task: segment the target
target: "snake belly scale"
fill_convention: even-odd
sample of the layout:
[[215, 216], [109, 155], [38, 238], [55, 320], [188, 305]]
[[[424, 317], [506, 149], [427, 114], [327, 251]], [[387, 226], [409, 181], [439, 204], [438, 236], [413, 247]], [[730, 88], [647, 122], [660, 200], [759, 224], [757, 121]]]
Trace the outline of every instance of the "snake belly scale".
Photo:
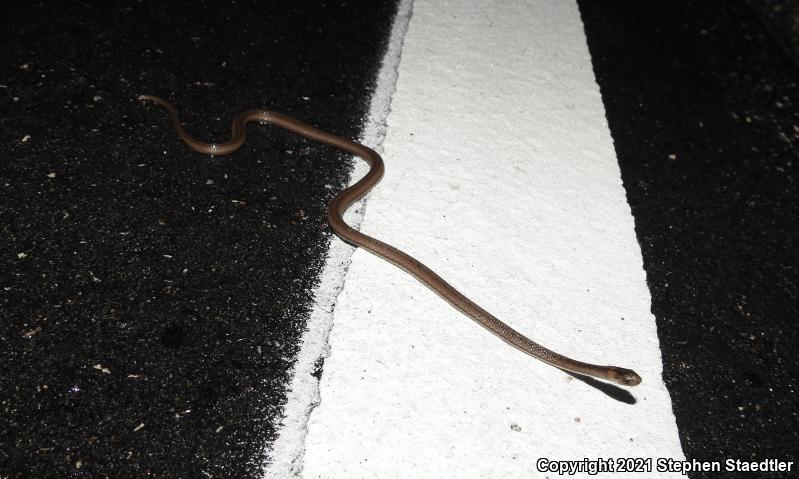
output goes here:
[[353, 229], [344, 221], [343, 214], [349, 207], [372, 189], [380, 180], [384, 172], [384, 161], [375, 151], [361, 144], [319, 129], [280, 113], [257, 109], [244, 111], [233, 119], [230, 139], [223, 143], [206, 143], [196, 140], [185, 130], [173, 105], [164, 99], [149, 95], [139, 95], [138, 100], [152, 102], [162, 107], [169, 113], [180, 138], [185, 145], [197, 152], [214, 155], [227, 155], [237, 150], [244, 143], [246, 124], [253, 122], [271, 124], [314, 141], [329, 145], [357, 156], [366, 161], [370, 168], [364, 177], [338, 194], [329, 205], [327, 211], [328, 221], [332, 231], [345, 241], [368, 251], [400, 268], [434, 291], [447, 302], [510, 345], [531, 356], [550, 365], [576, 374], [590, 376], [626, 386], [640, 385], [641, 377], [632, 370], [618, 367], [597, 365], [575, 360], [552, 351], [522, 335], [465, 296], [428, 267], [413, 257], [388, 244]]

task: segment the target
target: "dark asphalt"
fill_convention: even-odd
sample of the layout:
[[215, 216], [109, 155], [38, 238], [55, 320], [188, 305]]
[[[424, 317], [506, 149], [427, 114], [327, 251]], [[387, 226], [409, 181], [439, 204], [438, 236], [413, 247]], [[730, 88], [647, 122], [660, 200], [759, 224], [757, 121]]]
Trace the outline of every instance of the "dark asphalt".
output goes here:
[[258, 478], [267, 440], [273, 438], [291, 365], [330, 237], [324, 207], [348, 178], [350, 163], [344, 155], [273, 129], [252, 127], [246, 147], [232, 157], [218, 159], [191, 153], [181, 146], [163, 110], [134, 101], [135, 94], [148, 93], [170, 98], [178, 105], [190, 131], [205, 140], [226, 138], [233, 113], [260, 106], [280, 111], [346, 137], [358, 137], [396, 8], [394, 1], [322, 2], [207, 1], [176, 4], [124, 0], [120, 2], [6, 2], [0, 36], [0, 132], [5, 147], [0, 172], [0, 478], [87, 477]]
[[688, 459], [721, 460], [726, 458], [799, 460], [799, 329], [797, 325], [799, 270], [799, 170], [799, 70], [743, 1], [579, 1], [590, 49], [642, 251], [664, 358], [664, 377], [672, 397], [683, 448]]
[[[14, 3], [3, 5], [4, 27], [0, 34], [0, 134], [7, 150], [0, 161], [0, 478], [92, 477], [257, 478], [285, 396], [285, 386], [329, 239], [324, 207], [349, 176], [349, 160], [336, 152], [273, 129], [252, 127], [245, 148], [229, 158], [213, 158], [188, 152], [178, 141], [163, 111], [132, 100], [139, 93], [159, 94], [176, 102], [191, 132], [205, 140], [226, 138], [232, 115], [246, 108], [263, 107], [281, 111], [346, 137], [358, 137], [396, 7], [395, 2], [196, 2], [192, 6], [124, 1], [120, 3]], [[664, 376], [673, 400], [683, 447], [688, 459], [799, 459], [799, 334], [797, 162], [799, 158], [799, 67], [784, 53], [794, 51], [784, 34], [765, 29], [748, 6], [757, 0], [695, 2], [579, 1], [643, 256], [664, 357]]]

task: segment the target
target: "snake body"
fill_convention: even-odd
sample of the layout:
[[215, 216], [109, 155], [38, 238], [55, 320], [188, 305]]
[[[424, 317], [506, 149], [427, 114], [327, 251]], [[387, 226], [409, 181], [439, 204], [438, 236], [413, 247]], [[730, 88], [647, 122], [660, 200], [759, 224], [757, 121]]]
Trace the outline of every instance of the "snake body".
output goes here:
[[364, 177], [338, 194], [327, 208], [328, 222], [334, 233], [347, 242], [365, 249], [400, 268], [434, 291], [447, 302], [510, 345], [535, 358], [560, 369], [581, 375], [590, 376], [626, 386], [635, 386], [641, 382], [641, 377], [633, 370], [612, 366], [604, 366], [578, 361], [557, 353], [529, 339], [495, 317], [461, 293], [420, 261], [390, 245], [354, 229], [345, 222], [343, 215], [348, 208], [373, 188], [380, 180], [384, 172], [384, 164], [380, 155], [373, 150], [361, 144], [319, 129], [280, 113], [257, 109], [244, 111], [233, 119], [230, 139], [223, 143], [206, 143], [196, 140], [185, 130], [173, 105], [164, 99], [149, 95], [140, 95], [137, 100], [152, 102], [162, 107], [169, 113], [180, 138], [185, 145], [197, 152], [214, 155], [227, 155], [237, 150], [244, 142], [246, 125], [251, 122], [271, 124], [312, 140], [338, 148], [361, 158], [371, 167]]

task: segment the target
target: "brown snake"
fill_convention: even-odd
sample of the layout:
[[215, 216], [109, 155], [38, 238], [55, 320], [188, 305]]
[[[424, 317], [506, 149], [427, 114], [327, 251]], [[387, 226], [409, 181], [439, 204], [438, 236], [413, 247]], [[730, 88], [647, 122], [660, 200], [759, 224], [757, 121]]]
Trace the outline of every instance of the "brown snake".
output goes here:
[[356, 183], [340, 192], [331, 202], [327, 210], [328, 221], [333, 231], [346, 242], [365, 249], [409, 273], [444, 299], [451, 305], [512, 346], [533, 357], [560, 369], [583, 375], [590, 376], [627, 386], [639, 385], [642, 379], [635, 371], [619, 367], [595, 365], [568, 358], [544, 347], [522, 335], [480, 307], [449, 284], [429, 268], [416, 259], [392, 246], [353, 229], [344, 221], [343, 214], [353, 204], [373, 188], [380, 180], [384, 172], [384, 165], [381, 157], [373, 150], [361, 144], [321, 130], [282, 114], [270, 111], [256, 109], [244, 111], [233, 119], [231, 137], [227, 142], [215, 144], [204, 143], [191, 137], [180, 122], [176, 109], [166, 100], [151, 95], [140, 95], [137, 100], [156, 103], [168, 111], [180, 138], [188, 147], [197, 152], [214, 155], [227, 155], [239, 149], [245, 140], [245, 128], [248, 123], [253, 122], [272, 124], [309, 139], [329, 145], [353, 154], [365, 160], [370, 166], [368, 173]]

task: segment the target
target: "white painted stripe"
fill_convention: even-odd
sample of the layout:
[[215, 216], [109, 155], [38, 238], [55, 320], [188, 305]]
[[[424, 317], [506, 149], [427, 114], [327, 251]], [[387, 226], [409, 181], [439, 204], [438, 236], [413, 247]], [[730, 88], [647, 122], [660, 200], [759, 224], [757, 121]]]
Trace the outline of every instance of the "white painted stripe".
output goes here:
[[558, 370], [530, 358], [491, 335], [400, 270], [360, 249], [356, 251], [336, 305], [319, 400], [308, 421], [302, 477], [535, 477], [539, 458], [564, 459], [638, 457], [683, 459], [669, 397], [661, 378], [661, 359], [642, 261], [576, 4], [561, 0], [447, 2], [439, 0], [417, 0], [405, 43], [385, 141], [386, 177], [371, 196], [361, 229], [417, 257], [494, 314], [533, 339], [577, 359], [634, 368], [644, 377], [643, 385], [630, 390], [638, 403], [624, 404]]
[[[317, 360], [328, 355], [328, 338], [332, 325], [334, 304], [343, 286], [345, 276], [354, 249], [336, 238], [332, 242], [314, 299], [315, 306], [311, 312], [297, 361], [292, 372], [292, 378], [278, 438], [266, 454], [270, 462], [264, 465], [264, 477], [279, 479], [298, 477], [302, 469], [306, 428], [309, 415], [319, 402], [319, 381], [313, 375]], [[403, 41], [411, 14], [412, 0], [402, 0], [399, 4], [386, 53], [383, 60], [370, 106], [370, 112], [360, 141], [367, 145], [373, 145], [378, 152], [382, 153], [381, 145], [386, 131], [386, 122], [397, 79], [397, 73]], [[361, 224], [364, 200], [358, 205], [354, 205], [346, 215], [347, 222], [357, 228]], [[352, 176], [356, 181], [369, 170], [363, 162], [358, 162]]]

